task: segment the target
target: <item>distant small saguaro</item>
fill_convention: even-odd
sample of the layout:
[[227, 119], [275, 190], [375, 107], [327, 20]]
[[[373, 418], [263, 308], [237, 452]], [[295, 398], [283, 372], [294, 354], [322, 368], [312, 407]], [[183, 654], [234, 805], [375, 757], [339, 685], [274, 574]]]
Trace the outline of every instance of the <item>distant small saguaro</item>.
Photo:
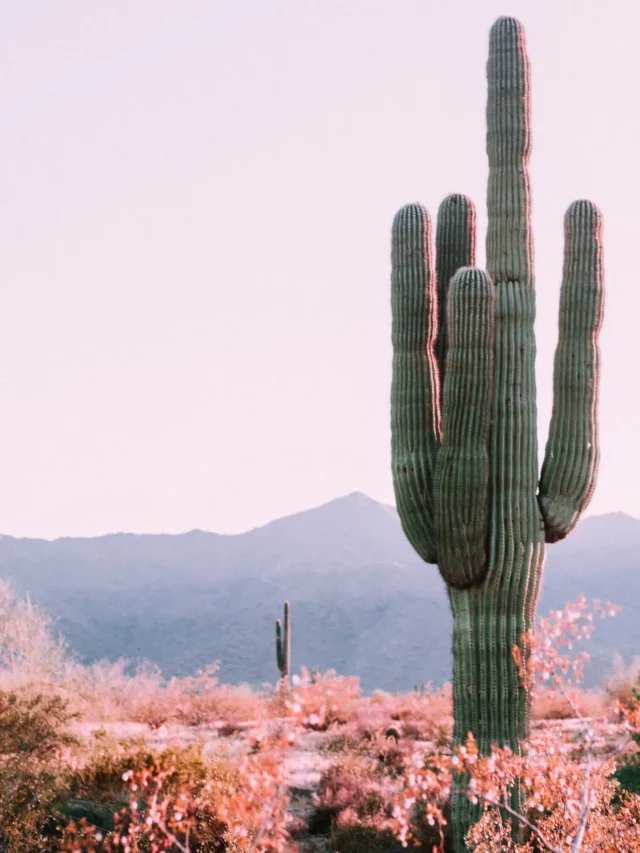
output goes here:
[[284, 606], [284, 626], [280, 619], [276, 620], [276, 650], [277, 664], [280, 674], [282, 680], [288, 681], [290, 673], [291, 641], [290, 628], [290, 605], [289, 601], [285, 601]]

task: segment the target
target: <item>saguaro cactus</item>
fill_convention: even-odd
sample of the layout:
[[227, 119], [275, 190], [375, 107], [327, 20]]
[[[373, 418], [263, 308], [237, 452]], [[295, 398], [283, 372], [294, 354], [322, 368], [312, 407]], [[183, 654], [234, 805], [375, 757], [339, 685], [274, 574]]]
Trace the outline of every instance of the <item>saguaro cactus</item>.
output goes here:
[[280, 620], [276, 620], [276, 651], [277, 665], [280, 671], [281, 679], [288, 680], [290, 673], [290, 660], [291, 648], [290, 625], [290, 604], [287, 600], [284, 604], [284, 626]]
[[[545, 543], [561, 540], [573, 529], [592, 496], [598, 463], [597, 407], [599, 358], [598, 337], [603, 315], [602, 223], [600, 211], [589, 200], [572, 203], [565, 216], [565, 259], [560, 301], [559, 340], [554, 365], [554, 404], [545, 460], [538, 479], [535, 378], [535, 301], [528, 165], [531, 144], [529, 64], [522, 25], [513, 18], [500, 18], [491, 29], [488, 61], [487, 150], [489, 160], [487, 273], [475, 268], [475, 215], [472, 201], [460, 194], [446, 198], [438, 211], [435, 257], [429, 213], [417, 203], [402, 208], [394, 219], [392, 238], [393, 379], [392, 384], [392, 465], [397, 506], [406, 536], [425, 562], [437, 563], [447, 585], [454, 619], [454, 740], [461, 744], [472, 731], [483, 753], [494, 743], [517, 749], [529, 731], [530, 697], [518, 679], [511, 650], [533, 623], [542, 574]], [[465, 797], [456, 796], [453, 806], [455, 848], [464, 849], [463, 837], [476, 813]]]

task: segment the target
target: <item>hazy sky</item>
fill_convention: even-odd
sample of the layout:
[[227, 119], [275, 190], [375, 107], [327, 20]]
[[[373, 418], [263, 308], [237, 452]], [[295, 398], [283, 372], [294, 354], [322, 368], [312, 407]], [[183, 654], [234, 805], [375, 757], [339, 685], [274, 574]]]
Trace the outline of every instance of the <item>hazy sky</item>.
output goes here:
[[472, 194], [480, 210], [481, 263], [484, 259], [485, 153], [485, 68], [489, 27], [499, 14], [517, 15], [527, 28], [533, 71], [533, 189], [538, 298], [538, 369], [540, 440], [546, 439], [562, 257], [562, 216], [574, 197], [591, 197], [604, 209], [607, 289], [601, 404], [602, 464], [592, 512], [624, 510], [640, 517], [640, 159], [640, 75], [637, 43], [640, 9], [628, 0], [500, 0], [75, 0], [0, 2], [0, 103], [2, 107], [0, 213], [0, 532], [24, 536], [91, 535], [113, 531], [176, 532], [198, 527], [232, 533], [355, 490], [392, 503], [389, 440], [390, 333], [389, 228], [396, 208], [417, 199], [434, 211], [450, 191]]

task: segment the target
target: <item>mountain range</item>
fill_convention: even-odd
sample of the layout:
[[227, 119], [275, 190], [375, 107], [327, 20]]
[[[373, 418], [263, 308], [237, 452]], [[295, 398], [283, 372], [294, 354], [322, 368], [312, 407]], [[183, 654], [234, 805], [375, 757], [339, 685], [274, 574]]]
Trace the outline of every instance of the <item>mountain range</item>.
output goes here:
[[[257, 684], [276, 681], [274, 621], [281, 616], [284, 599], [291, 600], [293, 671], [304, 665], [359, 676], [364, 689], [409, 689], [417, 682], [440, 684], [451, 678], [451, 618], [445, 588], [436, 567], [423, 564], [405, 539], [396, 511], [357, 492], [316, 508], [283, 518], [243, 534], [223, 535], [196, 530], [178, 535], [113, 534], [94, 538], [64, 538], [51, 541], [0, 536], [0, 574], [50, 612], [78, 659], [88, 663], [102, 658], [152, 661], [168, 675], [191, 673], [217, 659], [220, 663], [220, 677], [224, 682]], [[600, 684], [612, 668], [616, 653], [628, 663], [640, 652], [640, 521], [621, 513], [586, 518], [570, 538], [548, 549], [539, 614], [582, 595], [623, 605], [622, 613], [599, 624], [587, 648], [593, 658], [587, 670], [587, 684]]]

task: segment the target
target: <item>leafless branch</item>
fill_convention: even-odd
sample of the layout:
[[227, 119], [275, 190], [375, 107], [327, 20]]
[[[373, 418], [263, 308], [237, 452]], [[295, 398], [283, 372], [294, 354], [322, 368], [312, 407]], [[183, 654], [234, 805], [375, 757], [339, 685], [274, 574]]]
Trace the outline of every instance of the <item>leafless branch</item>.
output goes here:
[[581, 849], [590, 810], [590, 780], [592, 760], [592, 751], [594, 739], [594, 734], [593, 729], [584, 718], [570, 696], [563, 689], [563, 693], [576, 716], [582, 722], [586, 743], [586, 758], [582, 802], [582, 809], [579, 826], [571, 848], [571, 853], [578, 853]]
[[588, 741], [583, 793], [583, 806], [579, 826], [571, 849], [571, 853], [577, 853], [581, 850], [583, 838], [586, 828], [587, 821], [590, 810], [590, 792], [589, 787], [591, 767], [591, 743]]

